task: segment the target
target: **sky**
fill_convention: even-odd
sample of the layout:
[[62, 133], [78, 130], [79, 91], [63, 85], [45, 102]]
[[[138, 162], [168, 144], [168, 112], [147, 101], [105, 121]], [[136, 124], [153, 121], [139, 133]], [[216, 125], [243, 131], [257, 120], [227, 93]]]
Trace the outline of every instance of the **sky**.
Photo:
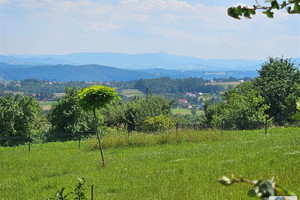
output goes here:
[[155, 52], [165, 52], [171, 54], [191, 56], [206, 59], [265, 59], [270, 56], [291, 58], [300, 57], [300, 15], [288, 15], [284, 10], [275, 12], [273, 20], [260, 13], [250, 19], [235, 20], [227, 15], [227, 8], [239, 4], [252, 6], [255, 2], [251, 0], [146, 0], [0, 0], [1, 21], [0, 28], [1, 33], [0, 44], [0, 54], [52, 54], [56, 55], [83, 52], [110, 52], [135, 54]]

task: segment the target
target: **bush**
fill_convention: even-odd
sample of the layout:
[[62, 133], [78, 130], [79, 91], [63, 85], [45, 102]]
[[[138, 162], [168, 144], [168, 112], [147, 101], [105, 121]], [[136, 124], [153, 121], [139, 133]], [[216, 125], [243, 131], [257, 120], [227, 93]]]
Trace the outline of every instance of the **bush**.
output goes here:
[[143, 131], [148, 132], [163, 131], [172, 127], [174, 124], [169, 117], [167, 117], [161, 114], [161, 115], [153, 117], [147, 117], [143, 124], [142, 129]]

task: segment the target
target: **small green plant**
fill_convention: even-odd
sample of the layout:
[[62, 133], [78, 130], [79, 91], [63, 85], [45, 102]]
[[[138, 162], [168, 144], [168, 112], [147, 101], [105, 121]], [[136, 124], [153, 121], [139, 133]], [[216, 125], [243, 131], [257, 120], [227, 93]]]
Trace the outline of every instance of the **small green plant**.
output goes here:
[[225, 176], [224, 176], [218, 180], [219, 183], [223, 185], [227, 186], [231, 185], [235, 183], [247, 183], [253, 185], [254, 185], [248, 192], [248, 196], [251, 197], [259, 197], [263, 200], [268, 200], [270, 195], [271, 196], [294, 196], [296, 195], [292, 192], [284, 188], [280, 185], [274, 182], [274, 178], [270, 179], [272, 180], [267, 180], [263, 182], [261, 179], [252, 181], [250, 180], [245, 179], [242, 177], [238, 180], [233, 174], [231, 178], [231, 179]]
[[86, 194], [84, 192], [84, 186], [85, 182], [86, 182], [84, 178], [76, 178], [80, 181], [78, 183], [73, 190], [73, 191], [67, 193], [63, 193], [65, 192], [65, 187], [63, 187], [59, 190], [56, 192], [54, 197], [47, 198], [47, 200], [66, 200], [71, 199], [82, 200], [86, 200], [87, 198]]

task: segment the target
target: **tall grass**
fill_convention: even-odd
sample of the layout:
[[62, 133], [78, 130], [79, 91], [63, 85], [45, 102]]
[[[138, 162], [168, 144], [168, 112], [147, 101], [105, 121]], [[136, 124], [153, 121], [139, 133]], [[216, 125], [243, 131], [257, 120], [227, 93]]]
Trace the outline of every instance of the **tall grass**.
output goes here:
[[[141, 147], [158, 145], [169, 144], [192, 143], [197, 143], [211, 141], [225, 140], [229, 140], [235, 137], [235, 135], [229, 132], [225, 135], [221, 135], [221, 132], [217, 130], [213, 130], [199, 131], [193, 130], [181, 130], [176, 133], [175, 131], [170, 131], [151, 133], [142, 133], [134, 132], [129, 134], [125, 132], [117, 132], [108, 134], [103, 137], [102, 141], [102, 145], [104, 149], [112, 148], [133, 147]], [[98, 149], [98, 142], [96, 137], [88, 139], [87, 143], [90, 145], [86, 146], [91, 150]]]

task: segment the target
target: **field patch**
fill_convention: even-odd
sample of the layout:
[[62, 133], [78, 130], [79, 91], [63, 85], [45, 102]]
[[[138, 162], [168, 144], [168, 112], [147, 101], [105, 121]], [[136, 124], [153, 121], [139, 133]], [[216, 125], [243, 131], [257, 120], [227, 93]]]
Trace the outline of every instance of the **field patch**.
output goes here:
[[130, 97], [139, 96], [143, 97], [144, 95], [145, 94], [140, 91], [136, 89], [123, 89], [121, 94], [129, 98]]
[[50, 110], [52, 105], [54, 102], [55, 101], [39, 101], [40, 105], [42, 108], [42, 110]]
[[[173, 108], [172, 110], [172, 114], [176, 115], [175, 114], [185, 115], [192, 114], [191, 111], [191, 109], [185, 109], [177, 108]], [[204, 111], [198, 110], [196, 111], [196, 115], [199, 115], [204, 114]]]

